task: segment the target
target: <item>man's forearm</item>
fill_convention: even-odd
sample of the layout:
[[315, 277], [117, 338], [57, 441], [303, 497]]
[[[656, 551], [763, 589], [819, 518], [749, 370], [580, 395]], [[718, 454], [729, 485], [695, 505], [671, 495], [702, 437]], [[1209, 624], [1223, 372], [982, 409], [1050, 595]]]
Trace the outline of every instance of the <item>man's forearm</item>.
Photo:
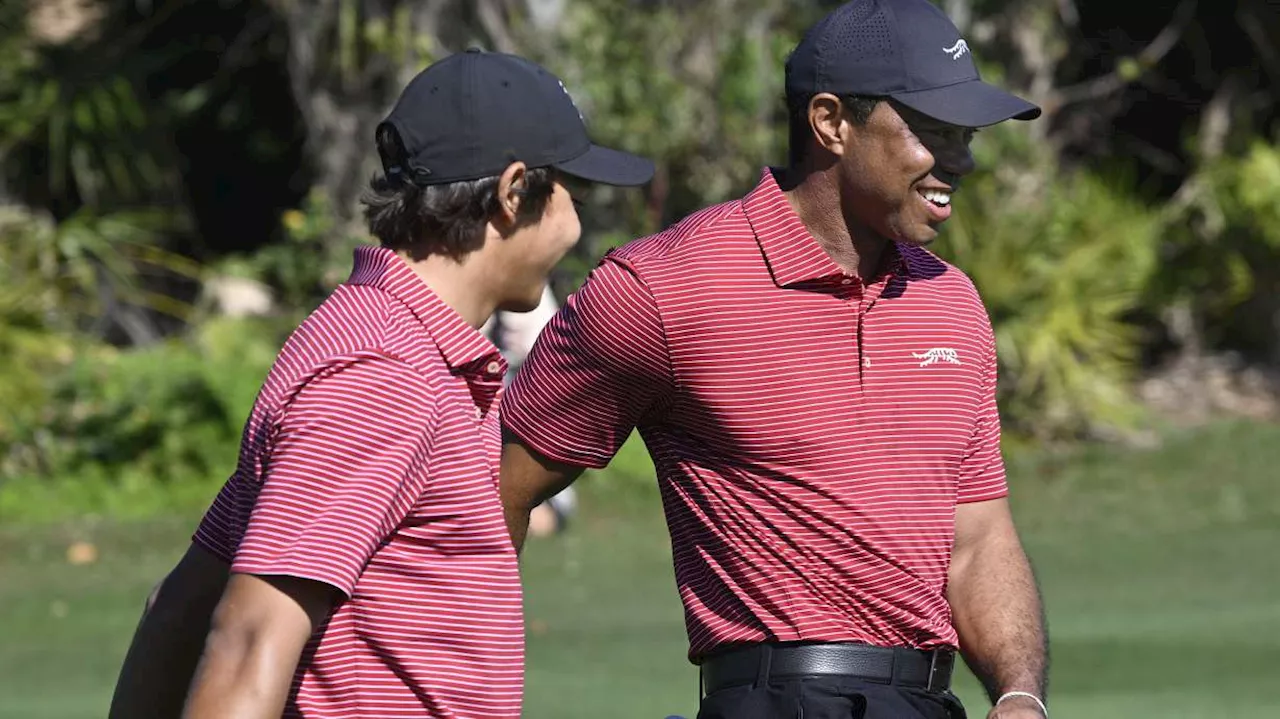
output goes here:
[[512, 543], [518, 555], [521, 552], [525, 543], [530, 522], [531, 508], [526, 508], [523, 503], [517, 504], [508, 504], [504, 506], [505, 519]]
[[226, 565], [193, 546], [174, 571], [149, 596], [116, 684], [109, 712], [110, 719], [125, 719], [131, 717], [177, 717], [181, 712], [192, 677], [203, 650], [212, 612], [221, 595], [227, 576]]
[[506, 521], [513, 544], [518, 554], [522, 550], [527, 534], [532, 509], [568, 486], [582, 473], [583, 468], [556, 462], [537, 454], [527, 448], [511, 435], [507, 435], [503, 450], [500, 478], [500, 491]]
[[1048, 649], [1043, 607], [1032, 568], [1011, 526], [1007, 531], [995, 531], [958, 554], [953, 561], [948, 596], [964, 659], [983, 684], [992, 701], [1009, 691], [1028, 692], [1044, 700], [1047, 687]]
[[209, 635], [206, 650], [191, 686], [191, 693], [182, 716], [186, 719], [211, 719], [225, 717], [252, 719], [274, 719], [282, 716], [300, 653], [290, 653], [258, 636], [221, 632], [215, 628]]
[[156, 606], [146, 612], [137, 630], [118, 679], [109, 714], [112, 719], [139, 716], [176, 717], [180, 712], [193, 674], [202, 652], [208, 628], [208, 611], [203, 616], [203, 623], [195, 612], [188, 614], [179, 608], [168, 606], [159, 598]]
[[282, 576], [262, 577], [244, 574], [233, 574], [214, 614], [203, 655], [194, 677], [183, 715], [184, 719], [219, 719], [223, 717], [275, 719], [283, 713], [296, 669], [307, 641], [326, 616], [335, 598], [334, 588], [318, 582]]

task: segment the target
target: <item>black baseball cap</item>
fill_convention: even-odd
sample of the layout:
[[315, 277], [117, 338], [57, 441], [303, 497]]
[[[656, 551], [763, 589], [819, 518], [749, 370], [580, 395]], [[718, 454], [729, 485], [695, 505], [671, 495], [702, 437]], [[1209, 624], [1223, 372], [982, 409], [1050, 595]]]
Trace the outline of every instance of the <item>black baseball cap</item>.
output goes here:
[[587, 181], [623, 186], [643, 185], [653, 177], [654, 165], [647, 159], [590, 143], [583, 118], [562, 82], [546, 69], [521, 57], [472, 49], [444, 58], [421, 71], [404, 90], [387, 119], [377, 127], [380, 135], [393, 128], [403, 149], [403, 157], [382, 157], [385, 172], [422, 186], [477, 179], [501, 174], [512, 162], [521, 161], [531, 168], [552, 167]]
[[807, 32], [786, 63], [786, 91], [788, 98], [803, 98], [824, 92], [833, 94], [887, 97], [937, 120], [963, 127], [983, 127], [1010, 119], [1031, 120], [1042, 114], [1037, 106], [981, 80], [968, 44], [950, 19], [928, 0], [855, 0], [838, 7]]

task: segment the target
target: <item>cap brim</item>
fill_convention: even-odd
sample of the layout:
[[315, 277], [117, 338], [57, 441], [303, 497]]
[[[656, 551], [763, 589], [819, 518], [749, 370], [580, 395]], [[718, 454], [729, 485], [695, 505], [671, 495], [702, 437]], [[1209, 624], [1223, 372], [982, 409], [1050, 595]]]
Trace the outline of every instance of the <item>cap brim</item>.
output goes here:
[[972, 80], [937, 88], [891, 94], [890, 97], [908, 107], [935, 119], [962, 127], [983, 127], [996, 124], [1010, 119], [1033, 120], [1041, 115], [1041, 109], [1036, 105], [980, 80]]
[[651, 180], [655, 170], [654, 165], [650, 160], [628, 153], [592, 144], [586, 152], [570, 160], [553, 164], [555, 168], [584, 180], [618, 186], [636, 186], [645, 184]]

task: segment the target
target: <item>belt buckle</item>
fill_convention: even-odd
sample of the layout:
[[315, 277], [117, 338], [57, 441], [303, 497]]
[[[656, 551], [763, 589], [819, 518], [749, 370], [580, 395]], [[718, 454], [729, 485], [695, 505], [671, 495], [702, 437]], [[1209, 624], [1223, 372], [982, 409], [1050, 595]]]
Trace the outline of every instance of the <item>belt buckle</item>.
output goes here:
[[930, 692], [942, 692], [947, 690], [954, 665], [955, 656], [953, 652], [942, 649], [936, 649], [931, 654], [929, 673], [925, 689]]

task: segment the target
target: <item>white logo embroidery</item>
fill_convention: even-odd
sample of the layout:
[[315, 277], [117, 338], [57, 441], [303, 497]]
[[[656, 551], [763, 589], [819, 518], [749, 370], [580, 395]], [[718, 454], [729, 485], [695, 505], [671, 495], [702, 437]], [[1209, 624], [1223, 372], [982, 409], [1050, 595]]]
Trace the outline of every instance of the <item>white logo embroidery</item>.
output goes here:
[[574, 101], [573, 97], [563, 82], [563, 81], [557, 78], [558, 83], [560, 88], [569, 99], [575, 110], [578, 114], [581, 121], [585, 124], [585, 117]]
[[966, 41], [963, 39], [959, 39], [954, 45], [948, 48], [944, 48], [944, 52], [951, 56], [952, 60], [958, 60], [963, 55], [969, 52], [969, 48]]
[[945, 347], [939, 347], [930, 349], [923, 353], [911, 353], [915, 359], [921, 360], [920, 367], [926, 367], [935, 363], [942, 362], [959, 365], [961, 364], [956, 349]]

